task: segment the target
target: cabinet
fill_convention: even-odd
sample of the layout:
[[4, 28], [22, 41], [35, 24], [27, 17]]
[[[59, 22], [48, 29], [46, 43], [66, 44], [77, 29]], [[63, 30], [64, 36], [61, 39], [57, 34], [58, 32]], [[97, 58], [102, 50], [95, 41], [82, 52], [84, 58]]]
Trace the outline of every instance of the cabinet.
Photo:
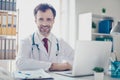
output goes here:
[[[112, 37], [110, 34], [110, 31], [112, 27], [114, 22], [114, 18], [112, 17], [107, 16], [103, 15], [98, 15], [90, 13], [83, 13], [85, 14], [80, 14], [79, 17], [79, 40], [98, 40], [102, 41], [100, 40], [105, 41], [112, 41], [113, 38]], [[95, 29], [91, 28], [93, 27], [97, 27]]]
[[[18, 16], [18, 10], [16, 10], [16, 0], [1, 0], [0, 3], [1, 4], [0, 7], [0, 59], [15, 59], [16, 54], [17, 50], [18, 40], [18, 28], [17, 24]], [[6, 5], [7, 4], [9, 5]]]
[[[111, 29], [114, 25], [114, 17], [102, 15], [98, 15], [90, 13], [82, 13], [84, 14], [80, 14], [79, 17], [79, 30], [78, 34], [79, 40], [91, 40], [106, 41], [112, 41], [113, 45], [112, 47], [112, 51], [115, 52], [118, 59], [119, 61], [120, 59], [120, 48], [119, 50], [120, 46], [120, 35], [114, 35], [110, 34], [110, 31]], [[107, 31], [102, 33], [100, 32], [99, 31], [100, 22], [105, 20], [110, 20], [109, 24], [106, 25], [110, 25], [109, 26]], [[94, 31], [92, 28], [92, 22], [94, 22], [96, 26], [96, 28]]]

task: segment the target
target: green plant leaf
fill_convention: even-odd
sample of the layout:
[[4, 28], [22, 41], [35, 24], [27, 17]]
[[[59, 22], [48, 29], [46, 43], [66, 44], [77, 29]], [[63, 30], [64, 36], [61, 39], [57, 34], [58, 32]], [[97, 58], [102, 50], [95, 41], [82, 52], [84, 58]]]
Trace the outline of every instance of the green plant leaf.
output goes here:
[[92, 22], [92, 28], [96, 28], [96, 26], [95, 22]]
[[92, 71], [99, 72], [104, 72], [104, 68], [100, 67], [96, 67], [92, 69], [94, 70]]

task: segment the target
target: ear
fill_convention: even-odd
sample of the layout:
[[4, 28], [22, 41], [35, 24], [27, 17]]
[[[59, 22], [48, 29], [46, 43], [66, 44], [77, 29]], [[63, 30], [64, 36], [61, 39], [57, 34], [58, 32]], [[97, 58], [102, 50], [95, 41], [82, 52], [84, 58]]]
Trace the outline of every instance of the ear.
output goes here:
[[55, 19], [54, 18], [53, 23], [55, 23]]

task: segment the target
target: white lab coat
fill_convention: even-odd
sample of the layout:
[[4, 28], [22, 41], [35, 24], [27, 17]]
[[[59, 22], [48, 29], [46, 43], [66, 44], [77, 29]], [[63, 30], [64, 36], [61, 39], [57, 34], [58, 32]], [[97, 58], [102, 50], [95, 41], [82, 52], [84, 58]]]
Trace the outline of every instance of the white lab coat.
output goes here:
[[32, 35], [27, 38], [26, 38], [22, 40], [21, 41], [19, 45], [20, 45], [19, 47], [18, 54], [16, 58], [16, 65], [19, 70], [26, 70], [41, 69], [41, 68], [45, 70], [48, 70], [53, 62], [56, 63], [61, 63], [63, 60], [69, 62], [71, 65], [73, 62], [74, 54], [74, 50], [66, 43], [62, 40], [58, 40], [59, 46], [59, 53], [57, 57], [56, 55], [57, 47], [56, 45], [57, 41], [55, 36], [52, 34], [50, 35], [52, 35], [51, 39], [52, 39], [51, 49], [50, 52], [50, 56], [47, 52], [42, 42], [38, 37], [37, 32], [35, 32], [35, 37], [34, 35], [35, 43], [39, 45], [39, 47], [40, 51], [39, 52], [36, 46], [34, 46], [33, 53], [32, 52]]

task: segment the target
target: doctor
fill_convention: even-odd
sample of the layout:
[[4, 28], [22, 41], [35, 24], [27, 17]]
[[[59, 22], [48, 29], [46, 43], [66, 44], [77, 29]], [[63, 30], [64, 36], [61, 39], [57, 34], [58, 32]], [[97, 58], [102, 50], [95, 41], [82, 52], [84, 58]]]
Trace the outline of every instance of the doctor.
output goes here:
[[56, 12], [54, 8], [51, 5], [47, 4], [39, 4], [39, 5], [35, 7], [34, 12], [35, 22], [38, 28], [38, 30], [31, 35], [26, 38], [23, 41], [22, 39], [19, 48], [18, 54], [16, 58], [16, 65], [19, 70], [28, 70], [41, 69], [53, 71], [54, 70], [59, 70], [57, 71], [64, 70], [68, 70], [72, 69], [72, 65], [73, 61], [74, 51], [67, 43], [62, 40], [60, 40], [54, 36], [51, 32], [51, 30], [53, 26], [56, 14]]

